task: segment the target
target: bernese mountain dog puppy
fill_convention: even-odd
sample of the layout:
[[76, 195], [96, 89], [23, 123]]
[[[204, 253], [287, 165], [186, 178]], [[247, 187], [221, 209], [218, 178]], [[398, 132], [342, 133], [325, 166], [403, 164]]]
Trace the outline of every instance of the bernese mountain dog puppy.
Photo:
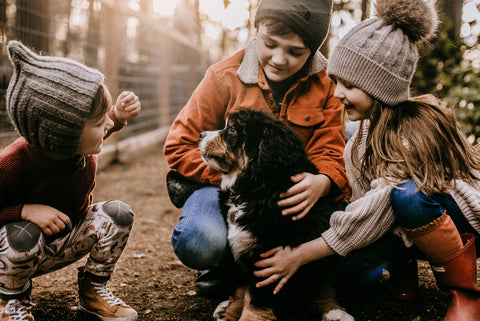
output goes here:
[[292, 186], [291, 176], [304, 172], [317, 174], [318, 170], [307, 157], [303, 141], [292, 129], [263, 111], [241, 110], [231, 114], [226, 122], [226, 126], [223, 130], [201, 132], [199, 146], [203, 159], [206, 164], [222, 173], [222, 181], [219, 193], [219, 201], [228, 226], [228, 239], [235, 261], [239, 268], [238, 286], [227, 301], [220, 303], [214, 314], [214, 319], [223, 321], [242, 320], [277, 320], [292, 312], [309, 315], [319, 320], [349, 321], [354, 319], [337, 304], [332, 285], [333, 260], [328, 258], [311, 263], [299, 269], [277, 295], [272, 294], [275, 285], [259, 288], [254, 285], [260, 280], [254, 276], [254, 263], [260, 259], [260, 254], [279, 246], [294, 247], [318, 237], [328, 228], [330, 215], [342, 205], [329, 198], [321, 198], [308, 214], [303, 218], [295, 221], [289, 216], [282, 215], [277, 203], [280, 194]]

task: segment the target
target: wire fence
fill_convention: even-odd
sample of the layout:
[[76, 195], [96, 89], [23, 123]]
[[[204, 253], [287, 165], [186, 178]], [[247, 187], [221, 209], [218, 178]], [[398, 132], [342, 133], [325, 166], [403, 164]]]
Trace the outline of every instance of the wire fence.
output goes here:
[[[18, 136], [14, 131], [5, 109], [5, 94], [13, 71], [7, 55], [6, 48], [9, 40], [17, 39], [40, 53], [71, 58], [98, 69], [105, 74], [106, 83], [115, 99], [124, 90], [134, 91], [140, 98], [142, 105], [142, 113], [136, 118], [130, 121], [128, 126], [116, 136], [120, 140], [167, 126], [171, 123], [178, 112], [183, 106], [202, 77], [209, 62], [208, 55], [200, 49], [198, 28], [191, 28], [197, 23], [195, 13], [191, 12], [185, 16], [185, 10], [182, 11], [183, 16], [162, 16], [154, 12], [152, 0], [131, 0], [127, 1], [103, 0], [0, 0], [0, 44], [1, 48], [0, 65], [0, 146], [5, 146]], [[186, 3], [185, 8], [194, 7]]]

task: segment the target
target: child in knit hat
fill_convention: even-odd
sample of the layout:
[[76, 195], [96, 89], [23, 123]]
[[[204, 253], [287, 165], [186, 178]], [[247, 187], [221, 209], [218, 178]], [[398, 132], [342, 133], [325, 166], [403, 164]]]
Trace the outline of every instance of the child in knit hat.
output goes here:
[[450, 290], [454, 296], [445, 320], [478, 320], [480, 313], [480, 290], [477, 285], [475, 239], [479, 239], [480, 223], [480, 153], [471, 146], [459, 129], [452, 112], [433, 96], [410, 97], [409, 88], [418, 58], [418, 46], [433, 36], [437, 25], [437, 14], [432, 3], [421, 0], [378, 0], [375, 5], [376, 17], [362, 22], [343, 37], [332, 53], [327, 70], [328, 75], [337, 82], [335, 96], [340, 99], [351, 121], [362, 121], [359, 130], [347, 144], [344, 155], [347, 172], [352, 184], [352, 196], [345, 210], [334, 213], [330, 221], [331, 227], [318, 239], [293, 249], [275, 249], [265, 254], [265, 259], [256, 263], [262, 269], [255, 274], [260, 277], [270, 277], [260, 287], [280, 279], [276, 292], [280, 289], [302, 264], [336, 254], [345, 257], [342, 262], [348, 262], [351, 253], [367, 246], [392, 230], [402, 237], [408, 246], [415, 245], [430, 262], [439, 287]]
[[85, 266], [79, 268], [78, 278], [80, 310], [101, 320], [137, 320], [137, 312], [112, 294], [106, 285], [127, 242], [133, 222], [133, 213], [128, 205], [120, 201], [110, 201], [92, 204], [98, 153], [101, 151], [103, 140], [113, 132], [122, 129], [128, 120], [137, 116], [141, 109], [139, 99], [131, 92], [124, 92], [119, 95], [116, 105], [111, 108], [111, 97], [100, 72], [69, 59], [37, 55], [19, 42], [11, 41], [8, 45], [8, 52], [14, 71], [7, 92], [7, 110], [15, 128], [22, 137], [4, 149], [0, 156], [0, 242], [2, 246], [0, 282], [0, 320], [32, 320], [30, 296], [33, 278], [59, 269], [73, 263], [88, 254]]
[[255, 21], [257, 36], [245, 48], [232, 56], [211, 66], [186, 105], [180, 112], [172, 125], [164, 146], [164, 155], [172, 171], [167, 176], [167, 184], [171, 201], [178, 207], [183, 207], [182, 216], [172, 235], [172, 242], [175, 253], [186, 266], [200, 271], [196, 284], [199, 295], [224, 296], [233, 262], [227, 239], [227, 227], [219, 206], [218, 195], [221, 173], [208, 167], [202, 160], [198, 144], [200, 133], [206, 130], [222, 129], [229, 114], [243, 108], [249, 108], [266, 111], [293, 128], [304, 140], [307, 153], [322, 174], [316, 175], [302, 173], [291, 178], [295, 185], [284, 194], [281, 204], [286, 214], [300, 218], [306, 215], [320, 197], [331, 196], [342, 202], [350, 196], [350, 186], [344, 169], [343, 152], [345, 143], [343, 135], [341, 103], [333, 96], [334, 84], [326, 74], [327, 60], [318, 50], [328, 34], [332, 10], [332, 0], [262, 0], [256, 12]]

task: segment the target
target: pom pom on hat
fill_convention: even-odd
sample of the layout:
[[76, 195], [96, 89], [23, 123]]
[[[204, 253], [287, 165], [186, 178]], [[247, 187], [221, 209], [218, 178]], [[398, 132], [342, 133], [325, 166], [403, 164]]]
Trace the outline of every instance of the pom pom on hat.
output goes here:
[[25, 138], [27, 142], [40, 150], [60, 154], [73, 155], [77, 149], [84, 126], [91, 111], [91, 107], [99, 87], [104, 81], [103, 74], [97, 70], [90, 68], [70, 59], [50, 56], [39, 56], [18, 41], [10, 41], [8, 45], [8, 52], [14, 71], [7, 90], [7, 102], [6, 109], [16, 130]]
[[433, 6], [422, 0], [412, 1], [384, 0], [386, 1], [377, 1], [375, 7], [376, 15], [380, 18], [384, 20], [387, 25], [391, 25], [395, 28], [401, 29], [409, 38], [411, 42], [417, 43], [415, 42], [428, 41], [433, 37], [438, 25], [438, 20], [436, 12]]
[[429, 40], [434, 36], [438, 23], [438, 16], [433, 4], [422, 0], [377, 0], [375, 5], [376, 17], [364, 21], [357, 25], [345, 35], [334, 49], [329, 61], [327, 71], [328, 75], [347, 81], [356, 87], [361, 89], [377, 100], [389, 105], [394, 105], [409, 99], [409, 89], [418, 59], [418, 46], [422, 43]]

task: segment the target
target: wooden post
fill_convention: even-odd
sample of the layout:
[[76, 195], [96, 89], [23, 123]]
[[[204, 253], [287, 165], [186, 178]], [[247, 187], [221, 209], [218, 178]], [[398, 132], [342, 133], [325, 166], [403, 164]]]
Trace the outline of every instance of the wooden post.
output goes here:
[[170, 36], [164, 32], [160, 32], [160, 43], [159, 47], [160, 53], [159, 57], [160, 61], [160, 72], [159, 91], [160, 95], [159, 100], [159, 115], [160, 119], [159, 121], [160, 127], [165, 127], [170, 125], [173, 120], [171, 101], [171, 83], [170, 79], [171, 69], [170, 67], [171, 63], [172, 44], [172, 40]]
[[[105, 74], [105, 82], [112, 96], [112, 103], [114, 104], [119, 94], [119, 82], [118, 71], [120, 58], [119, 43], [119, 39], [118, 35], [122, 16], [116, 8], [121, 2], [106, 1], [102, 1], [100, 29], [100, 41], [103, 54], [98, 57], [100, 58], [99, 69]], [[119, 141], [118, 134], [114, 133], [105, 141], [100, 160], [101, 160], [102, 164], [109, 163], [117, 159], [118, 155], [116, 147]]]

